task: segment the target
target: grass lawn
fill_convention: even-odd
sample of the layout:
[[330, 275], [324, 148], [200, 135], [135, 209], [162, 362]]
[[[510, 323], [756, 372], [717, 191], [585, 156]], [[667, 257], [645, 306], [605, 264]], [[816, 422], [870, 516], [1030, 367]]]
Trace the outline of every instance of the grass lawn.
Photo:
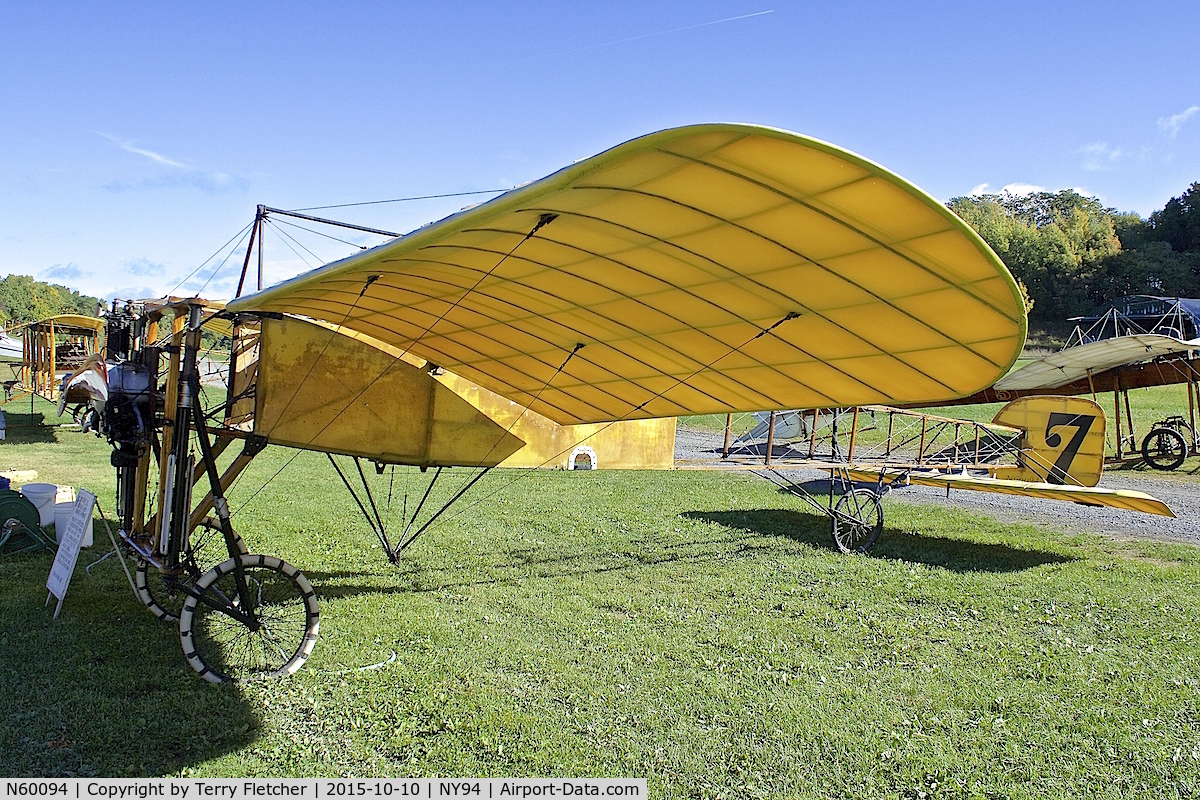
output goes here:
[[[59, 621], [44, 606], [49, 554], [0, 558], [0, 775], [483, 775], [646, 776], [654, 797], [899, 797], [1190, 796], [1200, 791], [1199, 551], [1185, 546], [1047, 534], [938, 507], [886, 503], [886, 531], [873, 557], [842, 557], [830, 547], [827, 523], [759, 479], [719, 473], [533, 473], [510, 485], [515, 473], [489, 475], [469, 496], [486, 498], [428, 532], [395, 567], [388, 564], [322, 455], [303, 453], [261, 492], [253, 494], [293, 453], [270, 447], [235, 488], [231, 505], [251, 551], [275, 553], [305, 570], [321, 600], [321, 637], [307, 666], [292, 678], [267, 684], [211, 687], [186, 667], [174, 627], [157, 621], [135, 600], [113, 559], [83, 571], [104, 547], [84, 551]], [[39, 469], [39, 479], [87, 486], [111, 513], [113, 480], [104, 442], [66, 428], [20, 428], [9, 412], [0, 467]], [[421, 475], [403, 470], [395, 482], [419, 493]]]

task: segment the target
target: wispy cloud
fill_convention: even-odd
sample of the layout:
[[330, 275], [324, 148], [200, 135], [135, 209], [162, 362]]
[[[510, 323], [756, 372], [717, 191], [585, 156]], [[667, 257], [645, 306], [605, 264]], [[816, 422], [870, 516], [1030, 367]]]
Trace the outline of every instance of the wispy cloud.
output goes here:
[[1185, 110], [1169, 117], [1162, 117], [1157, 120], [1157, 125], [1160, 131], [1172, 138], [1176, 137], [1180, 129], [1194, 116], [1200, 112], [1200, 106], [1194, 105]]
[[77, 281], [84, 278], [89, 277], [91, 273], [82, 269], [77, 264], [73, 263], [57, 264], [40, 271], [39, 277], [44, 280]]
[[1118, 148], [1110, 147], [1107, 142], [1096, 142], [1079, 147], [1076, 153], [1084, 157], [1083, 168], [1090, 171], [1104, 171], [1112, 169], [1115, 163], [1122, 155], [1122, 151]]
[[192, 170], [196, 168], [153, 151], [136, 146], [132, 140], [124, 140], [110, 134], [101, 132], [99, 134], [125, 151], [142, 156], [154, 162], [165, 165], [183, 169]]
[[149, 277], [153, 276], [165, 278], [167, 269], [163, 264], [153, 262], [146, 258], [141, 257], [139, 258], [131, 259], [124, 262], [124, 266], [129, 273], [141, 277]]
[[110, 303], [115, 299], [123, 299], [121, 300], [150, 298], [161, 296], [163, 292], [162, 287], [156, 289], [145, 285], [138, 286], [128, 286], [119, 288], [104, 295], [104, 299]]
[[245, 192], [249, 186], [249, 180], [220, 172], [210, 173], [191, 172], [187, 173], [169, 175], [135, 181], [114, 180], [100, 186], [101, 189], [114, 193], [179, 188], [197, 189], [208, 193]]
[[170, 168], [166, 174], [135, 181], [114, 180], [100, 187], [108, 191], [118, 193], [130, 191], [177, 188], [192, 188], [211, 193], [247, 190], [249, 183], [246, 179], [237, 177], [225, 172], [208, 170], [198, 167], [149, 149], [137, 146], [134, 141], [120, 138], [100, 131], [100, 135], [127, 152], [140, 156], [157, 165]]

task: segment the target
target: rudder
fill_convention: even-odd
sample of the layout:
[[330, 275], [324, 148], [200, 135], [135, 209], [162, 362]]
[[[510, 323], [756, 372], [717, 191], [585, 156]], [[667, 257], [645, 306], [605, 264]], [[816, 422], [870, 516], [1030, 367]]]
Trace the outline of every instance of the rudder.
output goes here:
[[1102, 474], [1105, 445], [1105, 416], [1099, 405], [1085, 397], [1033, 396], [1017, 399], [1007, 404], [996, 415], [992, 422], [1024, 430], [1018, 466], [998, 471], [995, 477], [1062, 485], [1096, 486]]

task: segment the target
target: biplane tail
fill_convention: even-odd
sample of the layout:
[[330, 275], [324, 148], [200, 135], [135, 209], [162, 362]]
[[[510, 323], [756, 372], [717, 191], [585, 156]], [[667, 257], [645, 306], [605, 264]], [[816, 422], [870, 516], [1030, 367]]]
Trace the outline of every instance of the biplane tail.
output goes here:
[[1021, 429], [1023, 433], [1017, 466], [998, 468], [995, 478], [1059, 485], [1093, 487], [1097, 485], [1102, 474], [1105, 445], [1105, 417], [1101, 408], [1090, 399], [1078, 397], [1034, 396], [1014, 400], [1003, 407], [994, 418], [994, 423]]

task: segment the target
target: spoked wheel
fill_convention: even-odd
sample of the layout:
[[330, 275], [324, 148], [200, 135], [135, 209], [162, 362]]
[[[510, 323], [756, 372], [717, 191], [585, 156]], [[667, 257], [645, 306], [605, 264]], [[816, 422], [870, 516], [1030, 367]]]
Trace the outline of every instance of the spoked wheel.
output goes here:
[[866, 553], [876, 544], [882, 532], [883, 524], [883, 514], [879, 496], [873, 491], [863, 488], [855, 488], [840, 497], [833, 509], [833, 524], [832, 529], [834, 544], [843, 553]]
[[[190, 535], [188, 550], [180, 557], [180, 571], [174, 575], [165, 574], [142, 559], [138, 560], [135, 581], [140, 599], [155, 616], [167, 622], [176, 622], [188, 594], [186, 589], [213, 567], [229, 558], [228, 549], [218, 522], [210, 518], [202, 522]], [[236, 536], [239, 554], [244, 555], [249, 552], [240, 536]]]
[[[275, 557], [255, 554], [225, 561], [202, 576], [195, 584], [197, 596], [187, 595], [180, 616], [180, 635], [184, 653], [191, 666], [208, 682], [218, 683], [228, 680], [247, 681], [291, 674], [299, 669], [312, 651], [319, 630], [319, 613], [315, 592], [306, 577], [293, 566]], [[240, 567], [245, 580], [248, 606], [239, 595], [236, 570]]]
[[1142, 446], [1142, 454], [1145, 461], [1152, 467], [1159, 470], [1173, 470], [1182, 465], [1187, 456], [1188, 448], [1187, 442], [1180, 432], [1171, 428], [1163, 427], [1158, 427], [1151, 430], [1143, 441]]

